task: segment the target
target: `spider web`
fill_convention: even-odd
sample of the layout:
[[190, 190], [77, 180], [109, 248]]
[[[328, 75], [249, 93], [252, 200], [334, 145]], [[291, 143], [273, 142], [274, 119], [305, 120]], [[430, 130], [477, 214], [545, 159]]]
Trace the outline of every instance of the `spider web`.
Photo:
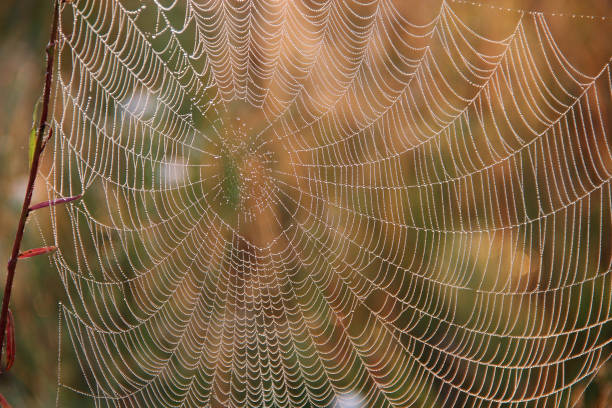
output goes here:
[[[54, 260], [67, 294], [60, 311], [60, 337], [70, 344], [60, 350], [58, 405], [71, 394], [99, 407], [304, 406], [370, 407], [565, 406], [572, 404], [571, 387], [590, 380], [612, 353], [611, 201], [612, 151], [608, 132], [612, 95], [609, 55], [595, 76], [583, 73], [566, 58], [550, 28], [550, 15], [516, 9], [489, 9], [473, 2], [444, 2], [429, 16], [419, 6], [388, 0], [193, 0], [183, 1], [77, 0], [62, 5], [51, 143], [46, 154], [45, 180], [50, 198], [84, 195], [83, 200], [51, 209], [53, 241], [59, 248]], [[78, 362], [79, 378], [64, 379], [61, 363], [72, 357]], [[567, 15], [579, 25], [610, 24], [605, 17]], [[486, 21], [497, 29], [496, 36], [481, 28]]]

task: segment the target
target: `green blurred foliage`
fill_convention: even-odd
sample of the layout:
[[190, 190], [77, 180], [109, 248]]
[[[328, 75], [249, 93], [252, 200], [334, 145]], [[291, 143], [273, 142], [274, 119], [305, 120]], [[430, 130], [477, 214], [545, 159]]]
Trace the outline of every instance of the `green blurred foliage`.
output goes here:
[[[28, 169], [28, 143], [34, 107], [42, 92], [44, 69], [44, 51], [48, 38], [52, 2], [36, 0], [8, 0], [0, 3], [0, 133], [2, 140], [0, 151], [0, 194], [3, 198], [0, 203], [0, 259], [7, 260], [12, 243], [25, 188]], [[17, 352], [15, 365], [10, 372], [0, 376], [0, 391], [14, 407], [43, 407], [55, 405], [57, 372], [58, 302], [64, 291], [55, 271], [46, 256], [19, 262], [11, 303], [15, 320]], [[22, 249], [40, 246], [41, 241], [40, 228], [47, 228], [30, 220], [26, 228], [26, 233]], [[1, 276], [3, 288], [6, 273], [3, 267]], [[34, 197], [35, 201], [43, 196], [38, 190]]]

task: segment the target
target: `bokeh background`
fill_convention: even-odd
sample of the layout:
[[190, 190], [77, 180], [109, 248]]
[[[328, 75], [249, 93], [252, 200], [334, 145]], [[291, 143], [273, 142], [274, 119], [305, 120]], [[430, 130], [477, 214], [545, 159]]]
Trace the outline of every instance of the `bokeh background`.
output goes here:
[[[47, 42], [52, 10], [51, 0], [5, 0], [0, 3], [0, 255], [1, 264], [7, 260], [23, 197], [28, 172], [27, 145], [34, 107], [42, 91], [45, 46]], [[58, 373], [58, 304], [64, 296], [64, 290], [52, 265], [44, 256], [19, 263], [11, 302], [16, 328], [17, 355], [15, 365], [11, 371], [0, 376], [0, 391], [14, 407], [47, 407], [55, 405]], [[547, 10], [611, 17], [604, 23], [594, 23], [586, 21], [581, 24], [571, 19], [555, 19], [553, 26], [561, 37], [560, 44], [577, 67], [591, 74], [597, 72], [609, 57], [612, 32], [612, 4], [609, 0], [593, 1], [546, 1], [525, 0], [521, 1], [498, 1], [490, 3], [533, 10]], [[609, 361], [586, 390], [582, 384], [574, 389], [575, 398], [584, 393], [577, 406], [592, 407], [612, 407], [612, 368]], [[42, 216], [28, 224], [23, 249], [41, 245], [41, 232], [50, 228]], [[62, 366], [62, 378], [67, 383], [78, 383], [78, 367]], [[3, 288], [6, 272], [3, 268], [0, 277]], [[44, 197], [41, 191], [37, 191], [38, 199]]]

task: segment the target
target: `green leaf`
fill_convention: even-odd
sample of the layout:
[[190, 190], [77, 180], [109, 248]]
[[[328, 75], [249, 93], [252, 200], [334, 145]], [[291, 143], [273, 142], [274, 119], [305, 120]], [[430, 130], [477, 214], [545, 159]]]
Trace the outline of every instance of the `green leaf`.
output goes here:
[[30, 133], [29, 142], [29, 163], [30, 167], [31, 167], [33, 160], [34, 153], [36, 142], [36, 129], [37, 128], [33, 127]]
[[37, 134], [36, 129], [37, 131], [36, 121], [37, 123], [39, 108], [41, 104], [42, 99], [40, 98], [37, 102], [34, 108], [33, 117], [33, 121], [29, 139], [29, 164], [31, 168], [33, 160], [34, 152], [36, 144]]

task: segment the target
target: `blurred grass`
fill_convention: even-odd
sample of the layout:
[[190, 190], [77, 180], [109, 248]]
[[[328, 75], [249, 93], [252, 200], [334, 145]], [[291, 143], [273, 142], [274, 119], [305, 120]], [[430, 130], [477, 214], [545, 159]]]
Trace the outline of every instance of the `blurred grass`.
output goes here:
[[[9, 0], [0, 2], [0, 133], [3, 142], [0, 151], [0, 215], [0, 257], [2, 265], [8, 258], [24, 193], [28, 168], [27, 149], [29, 132], [32, 124], [32, 113], [36, 102], [41, 95], [44, 71], [44, 51], [48, 38], [51, 8], [51, 2], [30, 0]], [[46, 257], [19, 262], [11, 303], [15, 319], [17, 350], [16, 363], [10, 372], [0, 376], [0, 391], [14, 407], [43, 407], [55, 405], [57, 378], [58, 301], [63, 291], [54, 269]], [[40, 245], [40, 234], [35, 222], [28, 222], [23, 248], [27, 248]], [[6, 271], [2, 268], [1, 278], [4, 285]]]

